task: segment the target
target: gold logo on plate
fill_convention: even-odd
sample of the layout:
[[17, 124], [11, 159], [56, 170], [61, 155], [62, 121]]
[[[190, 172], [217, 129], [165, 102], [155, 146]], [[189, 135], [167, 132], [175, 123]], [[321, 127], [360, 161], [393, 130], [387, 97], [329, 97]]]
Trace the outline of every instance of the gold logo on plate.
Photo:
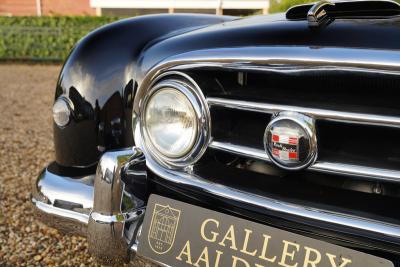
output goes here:
[[164, 206], [159, 204], [155, 204], [152, 217], [150, 228], [148, 235], [148, 240], [151, 248], [155, 253], [160, 254], [164, 254], [170, 250], [173, 246], [178, 225], [181, 211], [176, 209], [171, 208], [169, 205]]

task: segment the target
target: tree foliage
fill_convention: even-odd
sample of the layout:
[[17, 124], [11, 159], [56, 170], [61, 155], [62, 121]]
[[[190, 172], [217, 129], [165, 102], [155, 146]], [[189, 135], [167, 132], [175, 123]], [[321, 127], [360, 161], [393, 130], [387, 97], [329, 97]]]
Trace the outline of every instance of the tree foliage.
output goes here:
[[297, 5], [307, 3], [314, 2], [316, 1], [310, 0], [270, 0], [270, 10], [268, 10], [272, 13], [280, 12], [284, 12], [291, 7]]

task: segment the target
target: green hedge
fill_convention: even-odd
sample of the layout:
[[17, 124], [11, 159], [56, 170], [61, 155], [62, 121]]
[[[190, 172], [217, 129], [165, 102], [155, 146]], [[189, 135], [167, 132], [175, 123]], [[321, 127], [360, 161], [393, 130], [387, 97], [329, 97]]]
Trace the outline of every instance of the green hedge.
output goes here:
[[116, 17], [0, 17], [0, 59], [7, 60], [34, 60], [63, 61], [67, 56], [75, 43], [89, 32], [101, 26], [120, 19]]

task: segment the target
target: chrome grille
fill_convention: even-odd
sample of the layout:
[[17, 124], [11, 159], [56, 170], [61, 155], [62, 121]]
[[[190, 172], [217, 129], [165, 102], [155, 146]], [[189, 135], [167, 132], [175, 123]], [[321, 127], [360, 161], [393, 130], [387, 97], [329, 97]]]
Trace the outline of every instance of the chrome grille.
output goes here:
[[370, 114], [355, 113], [321, 109], [309, 108], [295, 106], [261, 103], [237, 100], [209, 97], [207, 99], [209, 106], [219, 106], [229, 108], [265, 113], [272, 114], [281, 111], [291, 111], [310, 115], [320, 120], [326, 120], [343, 122], [348, 123], [354, 123], [368, 125], [373, 125], [393, 127], [400, 127], [400, 117], [385, 116]]
[[[290, 214], [295, 221], [306, 219], [308, 223], [327, 229], [329, 225], [342, 226], [341, 232], [347, 233], [348, 228], [359, 230], [362, 235], [375, 240], [389, 236], [398, 245], [400, 218], [390, 205], [398, 203], [399, 182], [400, 170], [400, 153], [379, 153], [369, 160], [370, 155], [365, 155], [366, 164], [356, 164], [352, 161], [335, 162], [319, 160], [305, 172], [285, 173], [258, 173], [251, 169], [243, 169], [246, 163], [261, 163], [269, 168], [269, 160], [258, 137], [275, 111], [295, 109], [313, 116], [321, 123], [346, 125], [348, 129], [368, 127], [382, 129], [394, 140], [400, 135], [399, 119], [400, 115], [399, 103], [395, 94], [400, 86], [400, 57], [397, 51], [363, 49], [291, 47], [270, 46], [262, 47], [219, 48], [185, 53], [165, 60], [149, 69], [137, 91], [133, 110], [135, 118], [139, 113], [141, 102], [152, 82], [161, 74], [171, 70], [186, 73], [196, 82], [208, 101], [212, 113], [223, 120], [232, 114], [245, 114], [244, 120], [251, 120], [253, 124], [247, 123], [255, 133], [250, 135], [254, 142], [240, 142], [242, 132], [230, 139], [218, 134], [231, 131], [212, 118], [212, 130], [222, 129], [212, 133], [213, 138], [204, 156], [193, 167], [180, 170], [165, 169], [146, 154], [147, 167], [156, 175], [166, 181], [188, 189], [207, 193], [220, 199], [228, 199], [232, 202], [252, 209], [256, 207], [280, 218]], [[288, 99], [286, 90], [293, 85], [302, 89], [318, 89], [319, 84], [329, 85], [330, 93], [340, 95], [328, 99], [321, 97], [309, 102], [316, 93], [303, 90], [301, 94], [294, 94]], [[255, 91], [243, 86], [244, 76], [239, 80], [239, 73], [254, 73], [267, 79], [257, 81], [262, 90]], [[348, 87], [362, 90], [366, 88], [386, 96], [381, 98], [356, 99], [349, 96]], [[315, 76], [311, 83], [302, 80], [304, 76], [315, 73], [344, 74], [346, 79], [337, 78], [327, 79], [323, 76]], [[395, 159], [391, 164], [379, 166], [368, 164], [377, 159], [385, 161], [388, 154], [393, 154]], [[218, 156], [239, 159], [233, 164], [218, 160]], [[272, 83], [270, 79], [284, 74], [292, 74]], [[141, 147], [141, 137], [135, 130], [135, 142]], [[249, 103], [262, 104], [260, 109], [250, 109]], [[350, 177], [368, 178], [373, 181], [355, 179]], [[379, 183], [382, 179], [393, 183]], [[226, 76], [225, 83], [221, 81], [221, 76]], [[272, 89], [279, 93], [271, 96]], [[388, 151], [388, 147], [382, 147], [381, 151]], [[360, 189], [364, 184], [368, 190]], [[301, 88], [300, 82], [307, 84]], [[372, 190], [376, 187], [384, 190]], [[297, 191], [299, 183], [302, 187]]]
[[[319, 120], [333, 121], [343, 123], [369, 125], [398, 128], [400, 127], [400, 117], [386, 116], [371, 114], [347, 112], [331, 110], [310, 108], [295, 106], [272, 104], [212, 97], [208, 97], [207, 101], [210, 107], [216, 106], [229, 109], [242, 110], [262, 113], [273, 114], [280, 111], [292, 111], [310, 115]], [[338, 174], [340, 175], [353, 176], [361, 178], [382, 180], [383, 181], [400, 182], [400, 170], [377, 168], [369, 166], [325, 161], [317, 161], [307, 169], [317, 172]], [[268, 162], [271, 162], [266, 152], [262, 149], [215, 140], [210, 143], [209, 147], [218, 150]]]

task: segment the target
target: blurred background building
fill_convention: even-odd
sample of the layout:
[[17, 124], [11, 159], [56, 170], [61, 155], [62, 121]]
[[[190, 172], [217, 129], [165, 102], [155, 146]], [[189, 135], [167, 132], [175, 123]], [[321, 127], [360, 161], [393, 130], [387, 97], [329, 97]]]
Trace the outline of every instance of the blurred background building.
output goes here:
[[0, 15], [5, 16], [46, 16], [51, 15], [55, 16], [64, 15], [82, 15], [99, 16], [103, 15], [120, 16], [130, 16], [159, 13], [196, 13], [219, 14], [236, 15], [265, 14], [269, 12], [270, 0], [0, 0]]
[[90, 6], [90, 0], [0, 0], [0, 15], [5, 16], [30, 16], [53, 15], [96, 15], [96, 9]]

